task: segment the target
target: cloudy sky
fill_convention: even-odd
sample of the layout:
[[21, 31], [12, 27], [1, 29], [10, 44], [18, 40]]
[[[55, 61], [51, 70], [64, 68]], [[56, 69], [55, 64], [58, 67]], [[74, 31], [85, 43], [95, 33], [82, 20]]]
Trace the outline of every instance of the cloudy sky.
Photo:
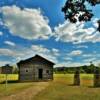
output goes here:
[[38, 54], [56, 63], [56, 66], [77, 66], [87, 64], [91, 61], [92, 61], [96, 64], [100, 64], [100, 33], [96, 31], [97, 25], [96, 21], [100, 18], [100, 12], [99, 14], [100, 6], [100, 5], [95, 6], [90, 8], [93, 9], [94, 16], [91, 21], [86, 23], [82, 22], [81, 23], [77, 22], [76, 24], [69, 23], [69, 21], [64, 20], [64, 16], [62, 12], [61, 13], [61, 8], [64, 4], [66, 0], [0, 0], [0, 66], [6, 64], [14, 64], [19, 61], [33, 56], [36, 54]]

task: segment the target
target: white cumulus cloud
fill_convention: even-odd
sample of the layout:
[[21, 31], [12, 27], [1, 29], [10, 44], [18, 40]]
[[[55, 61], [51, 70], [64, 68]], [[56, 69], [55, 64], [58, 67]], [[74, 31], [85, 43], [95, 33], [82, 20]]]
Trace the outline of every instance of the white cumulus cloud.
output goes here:
[[11, 64], [11, 62], [9, 61], [0, 61], [0, 67], [6, 65], [7, 64]]
[[15, 46], [16, 44], [13, 42], [9, 41], [5, 41], [4, 43], [11, 46]]
[[[64, 23], [57, 26], [56, 26], [54, 30], [55, 30], [54, 35], [54, 36], [56, 39], [56, 41], [69, 42], [71, 42], [75, 44], [75, 43], [78, 44], [76, 43], [89, 42], [100, 42], [100, 36], [99, 32], [96, 32], [96, 29], [94, 27], [84, 28], [85, 27], [85, 23], [81, 22], [83, 23], [79, 23], [79, 22], [75, 24], [71, 23], [67, 21], [65, 22]], [[94, 22], [93, 23], [94, 25]]]
[[59, 50], [54, 48], [53, 49], [49, 49], [45, 47], [42, 45], [32, 45], [31, 47], [35, 54], [38, 54], [54, 62], [59, 62], [57, 60], [57, 56], [61, 55], [59, 54]]
[[80, 50], [75, 50], [71, 52], [68, 54], [71, 56], [77, 56], [82, 54], [83, 52]]
[[48, 20], [44, 15], [43, 17], [41, 10], [39, 9], [32, 9], [24, 8], [23, 10], [16, 6], [4, 6], [3, 8], [2, 6], [0, 10], [3, 15], [3, 19], [4, 23], [3, 23], [9, 30], [11, 34], [18, 36], [23, 38], [32, 40], [33, 39], [48, 39], [50, 36], [52, 32], [50, 26], [48, 24], [49, 21]]
[[75, 45], [76, 48], [88, 48], [88, 46], [86, 45]]
[[9, 55], [13, 56], [13, 51], [10, 50], [5, 48], [0, 48], [0, 55], [2, 55], [9, 56]]
[[0, 36], [4, 35], [2, 34], [4, 33], [0, 31]]

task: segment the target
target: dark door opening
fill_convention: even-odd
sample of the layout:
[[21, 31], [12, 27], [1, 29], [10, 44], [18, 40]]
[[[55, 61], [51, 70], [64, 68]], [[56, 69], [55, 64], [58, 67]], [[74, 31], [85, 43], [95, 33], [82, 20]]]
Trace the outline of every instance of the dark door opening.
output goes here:
[[43, 77], [43, 69], [39, 69], [38, 73], [39, 79], [42, 79]]

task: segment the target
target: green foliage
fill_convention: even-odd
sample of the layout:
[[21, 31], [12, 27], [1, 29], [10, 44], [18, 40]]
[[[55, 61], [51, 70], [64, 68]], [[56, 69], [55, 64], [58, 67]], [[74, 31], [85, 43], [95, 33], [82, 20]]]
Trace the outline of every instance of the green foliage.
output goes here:
[[18, 74], [18, 70], [19, 72], [18, 67], [14, 67], [13, 70], [13, 74]]
[[[74, 73], [76, 68], [79, 68], [77, 67], [56, 67], [55, 69], [54, 67], [54, 72], [58, 74], [62, 73], [63, 74], [70, 73]], [[79, 67], [80, 73], [94, 73], [94, 71], [96, 67], [95, 65], [91, 64], [90, 65], [86, 66], [88, 65], [81, 66]]]
[[[68, 19], [71, 23], [75, 23], [79, 21], [79, 22], [86, 21], [84, 22], [90, 21], [91, 21], [91, 20], [94, 15], [92, 12], [92, 10], [86, 8], [88, 8], [87, 1], [91, 6], [95, 6], [96, 4], [100, 4], [100, 0], [67, 0], [63, 8], [62, 7], [62, 12], [64, 12], [65, 17], [66, 21]], [[100, 20], [98, 20], [97, 24], [98, 22], [98, 28], [97, 29], [100, 33]]]

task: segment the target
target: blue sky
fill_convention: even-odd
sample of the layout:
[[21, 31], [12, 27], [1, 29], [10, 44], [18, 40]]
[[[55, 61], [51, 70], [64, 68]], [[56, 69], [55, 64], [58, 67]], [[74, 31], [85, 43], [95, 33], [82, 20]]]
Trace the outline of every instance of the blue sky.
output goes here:
[[100, 6], [98, 5], [94, 7], [89, 7], [93, 9], [94, 16], [91, 21], [91, 22], [84, 23], [84, 22], [73, 24], [68, 21], [64, 20], [64, 15], [61, 11], [61, 7], [65, 4], [65, 0], [0, 0], [0, 65], [9, 64], [15, 64], [19, 61], [33, 56], [36, 54], [38, 54], [56, 63], [56, 66], [76, 66], [88, 64], [91, 61], [97, 65], [100, 63], [100, 33], [96, 31], [97, 25], [96, 21], [100, 18], [100, 12], [99, 14]]

